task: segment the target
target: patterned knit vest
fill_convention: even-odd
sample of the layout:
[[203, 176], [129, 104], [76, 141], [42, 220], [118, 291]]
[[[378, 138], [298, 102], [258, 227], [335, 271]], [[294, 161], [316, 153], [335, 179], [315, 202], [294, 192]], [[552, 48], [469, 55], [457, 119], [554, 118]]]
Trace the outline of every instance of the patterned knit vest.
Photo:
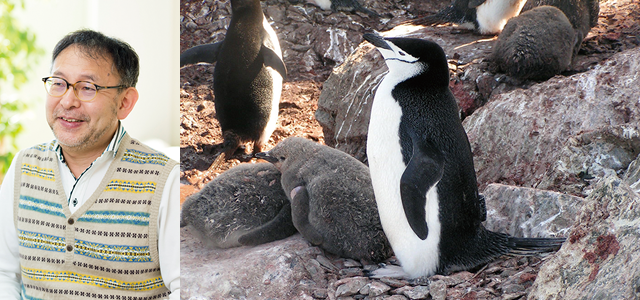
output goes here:
[[166, 156], [132, 139], [126, 133], [115, 157], [99, 187], [75, 213], [71, 214], [60, 178], [57, 154], [53, 148], [53, 143], [39, 145], [22, 151], [16, 166], [14, 210], [14, 219], [19, 240], [19, 249], [22, 277], [22, 299], [117, 299], [128, 300], [165, 299], [170, 293], [164, 284], [160, 273], [157, 243], [157, 223], [160, 200], [169, 173], [177, 163]]

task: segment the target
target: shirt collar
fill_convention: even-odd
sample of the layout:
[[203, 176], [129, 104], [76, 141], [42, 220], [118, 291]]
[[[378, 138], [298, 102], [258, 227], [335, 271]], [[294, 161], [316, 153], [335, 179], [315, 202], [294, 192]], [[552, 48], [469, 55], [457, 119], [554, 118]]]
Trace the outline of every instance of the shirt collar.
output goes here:
[[[122, 139], [126, 133], [126, 131], [120, 121], [118, 121], [118, 127], [107, 148], [103, 151], [102, 156], [110, 151], [114, 158], [116, 154], [122, 140]], [[64, 163], [65, 161], [60, 144], [58, 142], [56, 138], [54, 141], [53, 148], [56, 152], [60, 161]]]

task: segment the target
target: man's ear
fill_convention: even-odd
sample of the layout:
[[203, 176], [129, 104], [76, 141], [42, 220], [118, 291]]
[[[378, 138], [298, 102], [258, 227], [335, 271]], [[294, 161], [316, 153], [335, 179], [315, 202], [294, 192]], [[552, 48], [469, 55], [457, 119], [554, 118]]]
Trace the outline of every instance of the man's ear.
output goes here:
[[119, 120], [125, 119], [133, 109], [138, 99], [139, 95], [137, 89], [134, 87], [129, 87], [122, 93], [120, 102], [118, 108], [117, 116]]

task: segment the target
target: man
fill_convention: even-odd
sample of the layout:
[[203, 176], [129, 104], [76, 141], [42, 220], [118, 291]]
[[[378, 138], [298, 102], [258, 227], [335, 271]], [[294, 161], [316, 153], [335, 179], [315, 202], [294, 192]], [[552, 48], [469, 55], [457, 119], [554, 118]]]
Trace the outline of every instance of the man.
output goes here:
[[54, 141], [23, 150], [15, 157], [0, 189], [0, 299], [46, 299], [179, 299], [179, 167], [177, 162], [129, 137], [119, 120], [125, 119], [137, 102], [138, 93], [135, 87], [139, 71], [138, 57], [134, 50], [126, 43], [91, 30], [80, 30], [64, 37], [54, 49], [50, 76], [43, 78], [46, 91], [46, 117], [55, 137]]

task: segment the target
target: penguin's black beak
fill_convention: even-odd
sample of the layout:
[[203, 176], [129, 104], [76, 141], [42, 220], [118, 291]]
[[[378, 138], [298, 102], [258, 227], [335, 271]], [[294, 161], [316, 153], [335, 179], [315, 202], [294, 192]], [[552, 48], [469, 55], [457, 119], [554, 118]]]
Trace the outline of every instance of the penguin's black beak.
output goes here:
[[270, 156], [268, 152], [260, 152], [253, 155], [257, 158], [259, 158], [267, 161], [271, 163], [275, 163], [278, 162], [278, 159], [271, 156]]
[[364, 33], [363, 38], [378, 48], [386, 49], [388, 50], [392, 50], [392, 49], [388, 44], [386, 40], [381, 36], [374, 32], [375, 33]]

